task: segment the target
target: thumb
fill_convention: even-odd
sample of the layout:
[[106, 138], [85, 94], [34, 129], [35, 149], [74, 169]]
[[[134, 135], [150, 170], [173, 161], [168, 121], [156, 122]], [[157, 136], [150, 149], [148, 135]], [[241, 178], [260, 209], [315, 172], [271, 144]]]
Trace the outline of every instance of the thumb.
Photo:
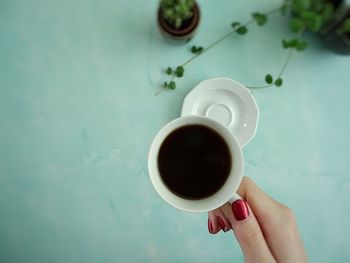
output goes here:
[[238, 241], [243, 252], [245, 258], [245, 262], [276, 262], [265, 240], [264, 236], [255, 216], [246, 201], [242, 199], [239, 199], [232, 203], [232, 205], [227, 204], [222, 209], [225, 215], [229, 219], [234, 233]]

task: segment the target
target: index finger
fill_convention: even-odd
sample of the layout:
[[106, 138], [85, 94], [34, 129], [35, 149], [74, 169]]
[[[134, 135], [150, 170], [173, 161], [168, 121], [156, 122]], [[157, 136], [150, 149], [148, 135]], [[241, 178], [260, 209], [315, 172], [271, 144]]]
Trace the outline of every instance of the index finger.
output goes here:
[[271, 215], [280, 204], [262, 191], [249, 177], [244, 176], [237, 192], [241, 197], [247, 201], [253, 211], [255, 215], [259, 220], [257, 221], [264, 220], [266, 215]]

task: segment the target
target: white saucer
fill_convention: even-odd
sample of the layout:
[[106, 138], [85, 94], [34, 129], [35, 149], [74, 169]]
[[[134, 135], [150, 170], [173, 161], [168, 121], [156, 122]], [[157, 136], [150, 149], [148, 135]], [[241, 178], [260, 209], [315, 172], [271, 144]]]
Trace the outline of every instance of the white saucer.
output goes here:
[[192, 115], [198, 115], [205, 116], [219, 122], [231, 131], [235, 136], [242, 148], [255, 136], [257, 128], [259, 116], [259, 110], [255, 101], [249, 90], [241, 84], [233, 80], [226, 78], [215, 78], [202, 81], [195, 87], [191, 90], [184, 100], [181, 116]]

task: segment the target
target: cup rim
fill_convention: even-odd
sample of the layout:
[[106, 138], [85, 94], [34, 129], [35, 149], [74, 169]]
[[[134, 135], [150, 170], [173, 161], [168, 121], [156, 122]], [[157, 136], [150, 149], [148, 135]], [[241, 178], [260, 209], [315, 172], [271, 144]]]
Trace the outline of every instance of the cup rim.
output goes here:
[[[154, 138], [151, 145], [148, 156], [148, 170], [150, 179], [155, 190], [162, 199], [170, 205], [178, 209], [188, 212], [205, 212], [213, 210], [221, 206], [231, 198], [237, 190], [243, 176], [244, 162], [243, 155], [241, 147], [233, 134], [225, 127], [220, 123], [206, 117], [191, 115], [177, 118], [166, 124], [157, 134]], [[191, 200], [182, 198], [171, 191], [168, 188], [163, 182], [160, 175], [158, 167], [158, 156], [160, 147], [165, 138], [173, 131], [177, 128], [193, 124], [197, 124], [204, 125], [218, 132], [225, 140], [229, 148], [232, 159], [232, 165], [230, 173], [224, 184], [217, 192], [210, 196], [199, 200]]]

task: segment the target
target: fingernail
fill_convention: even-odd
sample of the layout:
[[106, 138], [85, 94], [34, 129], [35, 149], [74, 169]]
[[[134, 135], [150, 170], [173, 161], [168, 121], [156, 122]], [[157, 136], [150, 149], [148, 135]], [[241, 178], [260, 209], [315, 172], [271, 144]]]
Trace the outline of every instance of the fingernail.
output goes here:
[[231, 208], [234, 215], [237, 221], [241, 221], [248, 218], [249, 216], [249, 210], [247, 204], [244, 200], [240, 199], [241, 200], [236, 200], [236, 201], [232, 203]]
[[211, 221], [208, 217], [208, 227], [209, 233], [212, 233], [213, 230]]
[[225, 232], [228, 231], [226, 229], [226, 225], [222, 218], [219, 216], [218, 217], [219, 223], [222, 230]]

